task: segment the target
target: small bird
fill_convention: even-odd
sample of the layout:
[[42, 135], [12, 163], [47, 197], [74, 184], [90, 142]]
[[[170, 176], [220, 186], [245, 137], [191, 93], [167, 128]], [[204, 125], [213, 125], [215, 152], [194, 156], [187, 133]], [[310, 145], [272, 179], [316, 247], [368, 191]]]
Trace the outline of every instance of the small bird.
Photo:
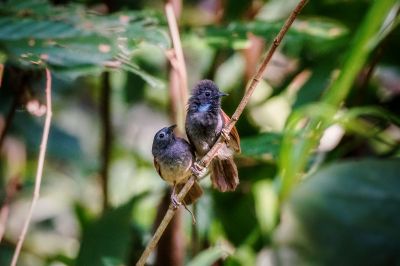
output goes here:
[[[192, 175], [191, 169], [195, 159], [194, 148], [185, 140], [175, 136], [173, 131], [176, 125], [163, 128], [155, 134], [152, 147], [152, 152], [154, 159], [154, 165], [160, 177], [174, 187], [171, 196], [171, 200], [175, 207], [179, 206], [181, 202], [178, 202], [177, 195], [188, 179]], [[201, 186], [196, 181], [186, 195], [183, 201], [184, 204], [191, 204], [197, 200], [203, 193]]]
[[216, 84], [210, 80], [201, 80], [194, 88], [191, 96], [189, 100], [188, 109], [185, 125], [186, 133], [190, 142], [195, 148], [196, 153], [200, 158], [208, 152], [218, 139], [221, 133], [225, 139], [225, 143], [211, 162], [210, 166], [212, 186], [222, 192], [229, 191], [234, 191], [239, 183], [238, 171], [233, 158], [234, 153], [240, 153], [240, 139], [236, 128], [234, 127], [228, 135], [223, 130], [224, 126], [229, 122], [230, 118], [221, 108], [221, 97], [227, 95], [219, 90]]

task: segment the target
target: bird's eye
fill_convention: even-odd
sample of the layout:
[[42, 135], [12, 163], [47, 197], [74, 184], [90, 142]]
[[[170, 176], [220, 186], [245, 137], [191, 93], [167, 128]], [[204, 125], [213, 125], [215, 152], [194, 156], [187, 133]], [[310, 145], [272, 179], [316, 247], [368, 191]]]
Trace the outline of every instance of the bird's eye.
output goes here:
[[162, 138], [160, 139], [164, 138], [165, 134], [164, 133], [160, 133], [159, 136], [159, 138]]
[[211, 94], [209, 91], [206, 91], [205, 94], [205, 96], [209, 97]]

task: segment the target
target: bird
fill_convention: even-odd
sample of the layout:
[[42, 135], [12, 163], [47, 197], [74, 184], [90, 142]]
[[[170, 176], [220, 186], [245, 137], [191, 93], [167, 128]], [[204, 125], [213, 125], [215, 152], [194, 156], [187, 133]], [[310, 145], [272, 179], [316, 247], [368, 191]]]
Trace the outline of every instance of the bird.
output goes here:
[[233, 157], [235, 153], [240, 153], [240, 138], [237, 130], [234, 126], [228, 134], [222, 129], [230, 120], [229, 116], [221, 109], [221, 98], [228, 95], [219, 90], [218, 86], [212, 80], [201, 80], [194, 86], [191, 96], [188, 101], [187, 114], [185, 122], [185, 128], [188, 139], [195, 149], [195, 152], [198, 157], [204, 156], [212, 147], [222, 133], [225, 139], [224, 144], [210, 163], [210, 174], [213, 187], [222, 192], [230, 191], [234, 191], [239, 183], [238, 171], [235, 163]]
[[[191, 175], [192, 173], [192, 167], [195, 160], [195, 155], [193, 147], [189, 142], [182, 138], [175, 136], [174, 131], [175, 125], [164, 127], [155, 134], [152, 146], [152, 152], [154, 165], [156, 170], [162, 179], [172, 186], [171, 200], [175, 208], [181, 204], [177, 199], [177, 195]], [[203, 194], [203, 190], [197, 181], [195, 181], [183, 200], [183, 204], [192, 204]]]

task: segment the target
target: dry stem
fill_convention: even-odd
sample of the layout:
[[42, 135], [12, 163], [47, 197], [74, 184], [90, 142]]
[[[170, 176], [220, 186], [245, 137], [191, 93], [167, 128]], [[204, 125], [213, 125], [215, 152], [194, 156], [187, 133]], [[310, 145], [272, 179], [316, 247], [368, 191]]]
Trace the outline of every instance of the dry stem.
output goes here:
[[50, 70], [46, 67], [46, 86], [45, 90], [46, 94], [46, 107], [47, 105], [46, 115], [39, 155], [38, 164], [35, 180], [35, 185], [32, 200], [23, 228], [19, 237], [17, 245], [12, 259], [11, 266], [16, 266], [23, 243], [28, 230], [32, 215], [36, 205], [39, 198], [40, 189], [42, 177], [45, 155], [47, 147], [47, 144], [50, 127], [52, 114], [51, 89], [51, 75]]
[[[265, 56], [255, 75], [251, 81], [245, 94], [232, 117], [229, 123], [225, 126], [224, 130], [230, 132], [238, 120], [249, 100], [251, 96], [261, 79], [266, 67], [275, 51], [280, 44], [284, 36], [287, 32], [293, 22], [307, 2], [307, 0], [301, 0], [292, 12], [281, 29]], [[160, 224], [136, 265], [139, 266], [145, 265], [147, 258], [154, 249], [168, 224], [176, 211], [171, 204], [163, 220]], [[221, 136], [208, 153], [202, 158], [200, 162], [203, 166], [207, 167], [211, 161], [223, 144], [223, 139]], [[181, 201], [190, 189], [196, 179], [196, 175], [192, 175], [178, 195], [178, 200]]]
[[[172, 101], [178, 106], [175, 106], [176, 110], [176, 121], [180, 130], [183, 130], [183, 124], [185, 117], [185, 105], [188, 97], [187, 88], [188, 87], [187, 80], [187, 75], [186, 66], [185, 62], [178, 28], [177, 21], [172, 4], [168, 1], [165, 5], [165, 11], [171, 36], [174, 52], [166, 54], [170, 62], [172, 67], [171, 71], [176, 73], [178, 77], [179, 81], [179, 89], [177, 93], [178, 98], [176, 101]], [[173, 86], [173, 84], [170, 85]]]

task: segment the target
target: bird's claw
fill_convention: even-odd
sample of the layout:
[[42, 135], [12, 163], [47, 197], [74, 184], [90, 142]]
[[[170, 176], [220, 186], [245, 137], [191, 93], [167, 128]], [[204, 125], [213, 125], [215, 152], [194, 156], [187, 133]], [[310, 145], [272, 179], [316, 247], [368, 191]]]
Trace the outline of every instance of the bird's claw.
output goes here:
[[221, 135], [225, 140], [226, 141], [228, 142], [230, 139], [230, 132], [224, 128], [221, 130]]
[[203, 177], [206, 173], [206, 167], [202, 166], [201, 163], [195, 162], [194, 161], [193, 167], [192, 165], [191, 169], [194, 175], [198, 178], [199, 178]]
[[185, 201], [181, 202], [179, 201], [176, 193], [175, 192], [175, 187], [174, 185], [173, 191], [171, 195], [171, 202], [174, 209], [178, 209], [181, 205], [183, 205], [187, 211], [191, 214], [192, 218], [192, 223], [195, 224], [196, 224], [196, 220], [194, 215], [189, 209], [184, 202]]
[[178, 199], [176, 194], [174, 193], [172, 193], [171, 196], [171, 202], [174, 208], [175, 209], [179, 208], [182, 204]]

